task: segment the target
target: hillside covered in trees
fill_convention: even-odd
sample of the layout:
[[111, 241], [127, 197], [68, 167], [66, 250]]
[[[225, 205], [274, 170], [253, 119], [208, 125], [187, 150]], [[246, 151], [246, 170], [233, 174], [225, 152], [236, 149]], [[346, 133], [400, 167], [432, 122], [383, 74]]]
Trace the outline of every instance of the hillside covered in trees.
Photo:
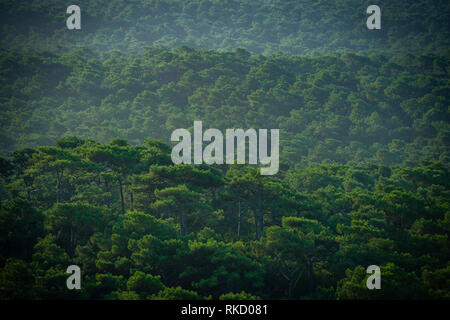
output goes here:
[[[189, 47], [231, 51], [239, 46], [254, 54], [269, 54], [280, 51], [286, 54], [317, 55], [346, 51], [366, 53], [381, 53], [389, 56], [400, 53], [420, 54], [425, 53], [446, 53], [449, 47], [449, 26], [450, 4], [447, 0], [421, 0], [417, 1], [391, 0], [365, 1], [351, 0], [203, 0], [94, 0], [80, 0], [76, 2], [82, 10], [82, 24], [80, 32], [68, 32], [65, 26], [67, 17], [66, 8], [70, 4], [63, 0], [1, 0], [0, 5], [0, 46], [8, 48], [24, 48], [42, 51], [60, 52], [79, 45], [101, 52], [114, 49], [126, 52], [136, 52], [149, 45], [174, 48], [184, 45]], [[382, 29], [374, 31], [366, 28], [367, 6], [377, 4], [382, 10]]]
[[[368, 1], [290, 1], [210, 0], [78, 1], [82, 11], [82, 30], [68, 31], [65, 25], [67, 3], [60, 1], [0, 1], [0, 299], [450, 299], [450, 171], [450, 82], [449, 1], [378, 1], [382, 11], [382, 30], [368, 30], [365, 25]], [[204, 128], [280, 129], [280, 170], [275, 176], [261, 176], [257, 165], [174, 165], [171, 159], [171, 133], [178, 128], [192, 129], [194, 121], [202, 121]], [[82, 269], [82, 290], [68, 290], [66, 267], [75, 264]], [[367, 290], [367, 266], [379, 265], [382, 273], [382, 290]]]
[[[105, 144], [73, 137], [59, 140], [55, 146], [15, 151], [9, 160], [2, 159], [2, 188], [15, 199], [3, 202], [0, 212], [1, 242], [0, 297], [45, 299], [66, 298], [111, 299], [254, 299], [314, 298], [319, 299], [398, 299], [449, 298], [448, 281], [450, 273], [448, 242], [450, 226], [448, 169], [438, 162], [412, 168], [393, 168], [377, 165], [350, 166], [335, 164], [313, 164], [302, 170], [289, 169], [274, 177], [262, 176], [253, 168], [243, 165], [226, 167], [172, 165], [167, 145], [150, 139], [135, 148], [119, 138]], [[66, 266], [77, 264], [83, 271], [83, 290], [70, 291], [65, 288]], [[367, 290], [365, 266], [377, 263], [383, 269], [383, 290]]]
[[53, 144], [62, 136], [76, 136], [106, 143], [118, 136], [135, 145], [140, 144], [148, 137], [169, 142], [171, 132], [178, 128], [191, 128], [195, 120], [202, 120], [206, 128], [280, 128], [281, 160], [288, 164], [303, 165], [312, 162], [357, 163], [367, 161], [385, 165], [401, 164], [417, 165], [424, 160], [440, 161], [448, 165], [449, 158], [449, 56], [424, 55], [420, 56], [403, 55], [390, 59], [377, 55], [366, 57], [349, 53], [335, 56], [311, 57], [277, 55], [267, 56], [252, 56], [241, 48], [227, 54], [181, 47], [174, 50], [147, 48], [142, 55], [127, 55], [115, 52], [98, 56], [91, 52], [81, 49], [60, 55], [22, 53], [3, 51], [0, 59], [1, 81], [1, 149], [3, 154], [19, 148]]

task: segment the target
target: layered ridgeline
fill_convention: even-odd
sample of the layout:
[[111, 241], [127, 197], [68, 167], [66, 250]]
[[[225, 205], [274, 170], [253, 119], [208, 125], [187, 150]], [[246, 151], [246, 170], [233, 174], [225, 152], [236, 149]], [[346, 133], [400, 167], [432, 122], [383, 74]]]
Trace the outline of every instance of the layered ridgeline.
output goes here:
[[[382, 30], [368, 30], [365, 26], [367, 1], [158, 1], [78, 1], [82, 11], [82, 31], [66, 30], [66, 1], [2, 1], [0, 5], [0, 201], [0, 299], [46, 299], [69, 298], [100, 299], [313, 299], [449, 299], [449, 180], [449, 84], [448, 1], [379, 1], [382, 12]], [[191, 128], [195, 120], [202, 121], [204, 128], [280, 129], [281, 166], [278, 175], [262, 177], [254, 166], [173, 165], [169, 145], [149, 138], [168, 142], [173, 129]], [[382, 267], [382, 290], [366, 290], [367, 267], [373, 263]], [[81, 290], [66, 290], [67, 265], [78, 264], [82, 271]]]
[[[37, 1], [21, 0], [5, 0], [0, 2], [0, 43], [3, 48], [29, 48], [41, 51], [60, 51], [79, 45], [98, 51], [114, 49], [125, 51], [136, 51], [148, 45], [161, 45], [173, 48], [182, 45], [199, 48], [232, 50], [238, 46], [251, 52], [268, 54], [279, 51], [289, 54], [323, 54], [346, 50], [383, 53], [389, 55], [403, 52], [417, 54], [433, 52], [446, 52], [449, 47], [449, 25], [450, 3], [445, 0], [424, 0], [408, 2], [401, 0], [362, 1], [354, 0], [307, 0], [303, 1], [273, 0], [256, 1], [250, 0], [162, 0], [136, 1], [104, 0], [100, 1], [82, 0], [75, 2], [81, 7], [82, 20], [81, 31], [68, 31], [66, 27], [66, 10], [70, 3], [62, 0]], [[368, 30], [366, 26], [367, 6], [377, 4], [382, 11], [381, 30]]]
[[287, 56], [283, 55], [253, 56], [241, 49], [226, 53], [181, 47], [173, 50], [146, 48], [143, 54], [123, 54], [119, 52], [98, 55], [86, 49], [79, 49], [59, 55], [2, 51], [0, 59], [0, 120], [0, 147], [4, 155], [16, 149], [41, 145], [53, 145], [60, 137], [72, 135], [105, 143], [116, 137], [126, 138], [132, 145], [140, 144], [148, 137], [168, 142], [172, 131], [178, 128], [191, 128], [195, 120], [203, 121], [203, 128], [280, 129], [280, 151], [282, 164], [304, 165], [310, 162], [334, 162], [346, 164], [368, 162], [386, 165], [419, 165], [424, 159], [449, 163], [449, 56], [424, 55], [420, 56], [401, 55], [388, 59], [379, 55], [361, 56], [350, 53], [319, 57]]

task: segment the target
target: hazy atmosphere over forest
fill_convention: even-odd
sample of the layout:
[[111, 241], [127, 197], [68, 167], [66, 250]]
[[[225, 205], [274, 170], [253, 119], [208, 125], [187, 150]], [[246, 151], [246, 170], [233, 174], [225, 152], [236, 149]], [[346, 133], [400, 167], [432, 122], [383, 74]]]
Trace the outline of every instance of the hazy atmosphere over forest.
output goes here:
[[[450, 1], [361, 1], [215, 0], [77, 1], [81, 11], [81, 30], [67, 30], [67, 1], [0, 1], [0, 299], [329, 299], [450, 299], [450, 171], [450, 77]], [[259, 164], [173, 164], [171, 134], [181, 127], [193, 132], [194, 121], [202, 121], [204, 130], [215, 127], [223, 132], [230, 128], [279, 129], [279, 172], [270, 176], [261, 175]], [[366, 286], [368, 265], [380, 266], [383, 290], [369, 290]], [[80, 266], [82, 277], [81, 290], [66, 289], [67, 267], [71, 265]], [[381, 29], [368, 29], [366, 8], [373, 3], [381, 7]]]

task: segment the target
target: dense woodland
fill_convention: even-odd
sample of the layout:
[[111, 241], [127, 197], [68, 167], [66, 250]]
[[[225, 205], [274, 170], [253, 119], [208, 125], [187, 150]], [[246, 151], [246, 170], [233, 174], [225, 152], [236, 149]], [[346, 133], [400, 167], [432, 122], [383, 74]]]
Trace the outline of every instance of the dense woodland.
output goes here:
[[[21, 297], [42, 299], [65, 298], [114, 299], [247, 298], [279, 299], [292, 298], [340, 299], [383, 298], [449, 298], [448, 281], [450, 273], [448, 239], [450, 227], [449, 194], [450, 171], [441, 163], [430, 163], [412, 168], [391, 167], [376, 165], [313, 164], [301, 170], [288, 169], [273, 177], [259, 175], [257, 169], [242, 164], [226, 167], [172, 165], [167, 145], [150, 139], [135, 148], [119, 138], [107, 144], [70, 137], [59, 140], [55, 146], [14, 151], [10, 159], [2, 159], [3, 192], [14, 198], [3, 202], [0, 213], [2, 265], [0, 295], [3, 299]], [[76, 263], [83, 271], [83, 289], [75, 292], [65, 289], [65, 268]], [[380, 265], [383, 271], [383, 290], [368, 291], [365, 286], [366, 267], [372, 264]]]
[[[0, 19], [2, 27], [0, 31], [1, 47], [20, 48], [61, 52], [75, 45], [82, 45], [101, 52], [115, 49], [128, 52], [137, 51], [150, 44], [157, 46], [178, 47], [184, 45], [189, 47], [231, 51], [239, 46], [254, 54], [281, 52], [286, 54], [319, 55], [349, 50], [367, 53], [377, 52], [389, 55], [401, 53], [445, 53], [449, 48], [450, 26], [449, 22], [450, 4], [448, 0], [418, 0], [414, 1], [396, 0], [339, 0], [144, 0], [79, 0], [75, 3], [80, 6], [82, 14], [81, 32], [66, 32], [65, 23], [67, 18], [66, 7], [72, 3], [62, 0], [0, 0]], [[367, 6], [377, 4], [382, 10], [382, 30], [371, 31], [366, 28]]]
[[[82, 1], [82, 31], [67, 32], [65, 25], [67, 3], [60, 1], [2, 1], [0, 6], [0, 299], [450, 299], [450, 154], [449, 1], [378, 1], [382, 9], [382, 30], [367, 31], [365, 9], [369, 3], [353, 1]], [[173, 165], [171, 158], [170, 134], [175, 128], [192, 128], [194, 120], [202, 120], [204, 128], [280, 128], [280, 171], [274, 176], [261, 176], [256, 165]], [[82, 271], [82, 290], [68, 290], [66, 268], [75, 263]], [[380, 265], [382, 290], [367, 290], [367, 266]]]
[[0, 53], [1, 87], [0, 116], [1, 122], [0, 147], [4, 154], [19, 148], [54, 144], [61, 136], [74, 136], [106, 143], [117, 137], [125, 139], [134, 145], [141, 144], [148, 137], [168, 142], [172, 131], [178, 128], [192, 128], [194, 120], [202, 120], [205, 128], [280, 128], [280, 143], [281, 161], [299, 166], [314, 162], [357, 163], [367, 161], [385, 165], [401, 164], [417, 165], [424, 160], [440, 161], [447, 165], [449, 161], [449, 78], [450, 56], [423, 55], [419, 56], [403, 55], [389, 59], [375, 54], [367, 57], [351, 53], [333, 56], [313, 57], [275, 55], [267, 56], [253, 56], [241, 49], [225, 53], [181, 47], [175, 50], [147, 48], [144, 53], [135, 55], [113, 52], [99, 56], [85, 49], [74, 50], [61, 55], [46, 53], [22, 53], [6, 50]]

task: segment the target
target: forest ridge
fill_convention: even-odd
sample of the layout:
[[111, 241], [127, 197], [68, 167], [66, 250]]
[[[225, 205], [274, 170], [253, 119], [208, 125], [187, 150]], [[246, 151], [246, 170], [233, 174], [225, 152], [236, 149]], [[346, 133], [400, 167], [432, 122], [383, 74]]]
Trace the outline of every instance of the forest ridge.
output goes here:
[[[81, 30], [66, 30], [67, 2], [60, 0], [22, 1], [0, 0], [0, 299], [395, 299], [450, 299], [450, 171], [449, 1], [376, 1], [381, 8], [382, 30], [368, 30], [366, 25], [368, 1], [209, 0], [77, 1], [82, 15]], [[205, 128], [279, 129], [280, 162], [277, 175], [263, 176], [257, 164], [189, 165], [172, 163], [170, 135], [177, 128], [192, 130], [194, 121], [202, 121]], [[382, 290], [368, 290], [366, 268], [371, 265], [380, 266]], [[67, 267], [71, 265], [81, 267], [81, 290], [67, 290]]]
[[449, 158], [449, 93], [449, 57], [432, 55], [413, 56], [406, 54], [389, 58], [374, 54], [367, 57], [351, 53], [319, 57], [287, 56], [283, 55], [253, 56], [243, 49], [225, 53], [181, 47], [173, 50], [149, 47], [141, 54], [126, 54], [115, 51], [98, 55], [86, 49], [75, 49], [63, 54], [23, 53], [5, 50], [0, 55], [1, 109], [0, 149], [4, 155], [15, 149], [40, 145], [52, 145], [63, 136], [74, 136], [93, 139], [105, 144], [117, 136], [126, 139], [132, 144], [140, 144], [149, 137], [169, 143], [172, 130], [179, 128], [192, 128], [194, 121], [203, 120], [204, 126], [221, 130], [229, 128], [280, 128], [280, 160], [286, 164], [304, 165], [313, 162], [357, 163], [367, 161], [387, 165], [401, 164], [417, 165], [426, 160], [440, 161], [448, 165]]
[[375, 3], [382, 9], [382, 29], [369, 31], [366, 26], [367, 8], [374, 1], [340, 0], [264, 0], [260, 1], [246, 0], [150, 0], [146, 1], [94, 0], [81, 0], [76, 3], [82, 9], [82, 29], [78, 32], [68, 32], [65, 26], [67, 2], [62, 0], [1, 0], [0, 5], [0, 44], [2, 48], [18, 49], [25, 48], [40, 51], [63, 52], [75, 46], [84, 46], [98, 52], [117, 50], [125, 52], [137, 52], [149, 45], [175, 48], [184, 45], [189, 47], [231, 51], [238, 47], [245, 49], [253, 54], [271, 54], [278, 51], [286, 54], [317, 55], [347, 51], [369, 54], [374, 52], [388, 56], [404, 53], [419, 55], [425, 53], [446, 53], [449, 47], [449, 25], [450, 3], [445, 0], [424, 0], [408, 2], [403, 0], [380, 0]]

